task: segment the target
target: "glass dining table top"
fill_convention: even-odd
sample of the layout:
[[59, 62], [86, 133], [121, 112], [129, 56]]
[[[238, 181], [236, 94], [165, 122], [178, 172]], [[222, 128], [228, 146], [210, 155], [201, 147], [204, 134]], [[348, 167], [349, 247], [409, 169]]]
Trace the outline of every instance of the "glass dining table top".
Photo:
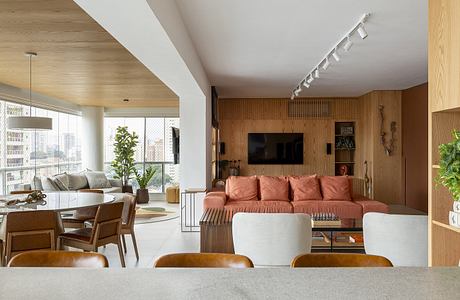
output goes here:
[[36, 204], [24, 204], [11, 206], [7, 206], [6, 202], [10, 200], [23, 199], [27, 198], [27, 194], [9, 195], [0, 196], [0, 215], [5, 215], [10, 212], [30, 210], [52, 210], [60, 212], [65, 211], [71, 211], [79, 208], [94, 207], [104, 203], [109, 203], [114, 201], [114, 196], [109, 194], [90, 193], [70, 191], [63, 192], [45, 192], [46, 196], [44, 205], [35, 203]]

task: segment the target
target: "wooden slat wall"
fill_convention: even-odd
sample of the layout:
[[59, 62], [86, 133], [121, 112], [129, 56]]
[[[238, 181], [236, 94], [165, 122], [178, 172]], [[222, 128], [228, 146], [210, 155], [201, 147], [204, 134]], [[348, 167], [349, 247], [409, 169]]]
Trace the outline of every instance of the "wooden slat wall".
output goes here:
[[[294, 117], [289, 117], [288, 112], [289, 99], [219, 99], [220, 123], [220, 135], [221, 141], [226, 143], [226, 155], [221, 155], [221, 159], [241, 160], [241, 175], [269, 175], [314, 174], [334, 175], [334, 152], [330, 155], [326, 155], [326, 143], [334, 143], [334, 121], [355, 121], [357, 130], [359, 130], [359, 122], [360, 110], [357, 98], [307, 98], [293, 101], [302, 102], [308, 101], [314, 104], [308, 108], [319, 111], [324, 103], [330, 103], [330, 114], [326, 117], [300, 117], [307, 112], [297, 111]], [[304, 165], [247, 165], [247, 136], [248, 132], [300, 132], [304, 133], [305, 142], [304, 147]], [[361, 174], [361, 164], [357, 164], [356, 173]], [[304, 109], [308, 106], [298, 105], [298, 109]], [[357, 189], [362, 190], [361, 185], [357, 182]]]

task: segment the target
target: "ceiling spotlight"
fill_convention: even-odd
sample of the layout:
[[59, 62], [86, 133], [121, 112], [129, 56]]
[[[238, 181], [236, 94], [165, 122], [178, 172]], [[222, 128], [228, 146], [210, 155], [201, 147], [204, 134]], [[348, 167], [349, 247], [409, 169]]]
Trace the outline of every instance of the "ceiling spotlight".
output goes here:
[[317, 67], [314, 73], [315, 78], [319, 78], [320, 76], [318, 67]]
[[362, 39], [365, 39], [368, 35], [368, 34], [364, 28], [364, 26], [361, 22], [361, 25], [358, 27], [357, 31]]
[[311, 84], [311, 83], [314, 79], [312, 75], [310, 74], [308, 78], [306, 80], [307, 83], [310, 84]]
[[340, 60], [340, 55], [339, 57], [338, 53], [336, 48], [332, 55], [337, 62], [341, 61]]
[[327, 70], [330, 65], [330, 63], [328, 57], [326, 57], [325, 61], [322, 67], [324, 70]]
[[295, 96], [292, 92], [290, 99], [293, 100], [294, 100]]
[[306, 86], [304, 87], [308, 88], [310, 87], [310, 85], [305, 79], [302, 84], [304, 85], [302, 86]]
[[343, 48], [345, 51], [349, 51], [353, 44], [353, 42], [351, 41], [349, 36], [348, 35], [346, 43], [344, 44]]
[[295, 96], [298, 96], [302, 90], [300, 86], [298, 86], [295, 90], [294, 92]]

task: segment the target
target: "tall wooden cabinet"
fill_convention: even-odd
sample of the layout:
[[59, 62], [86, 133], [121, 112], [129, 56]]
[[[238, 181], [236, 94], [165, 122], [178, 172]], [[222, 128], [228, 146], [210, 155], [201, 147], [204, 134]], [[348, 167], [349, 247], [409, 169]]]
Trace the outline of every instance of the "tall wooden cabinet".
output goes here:
[[451, 134], [453, 129], [460, 130], [460, 0], [429, 0], [429, 60], [428, 64], [429, 76], [429, 114], [428, 118], [429, 136], [429, 225], [429, 263], [433, 266], [458, 266], [460, 258], [460, 229], [448, 225], [448, 213], [452, 208], [453, 198], [446, 188], [436, 185], [435, 180], [439, 167], [439, 159], [438, 148], [439, 144], [448, 142], [452, 139]]

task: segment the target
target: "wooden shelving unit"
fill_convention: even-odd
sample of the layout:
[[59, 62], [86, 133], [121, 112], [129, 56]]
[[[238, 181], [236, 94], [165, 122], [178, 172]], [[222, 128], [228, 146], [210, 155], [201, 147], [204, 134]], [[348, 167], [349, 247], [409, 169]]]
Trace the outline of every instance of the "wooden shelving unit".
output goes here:
[[334, 163], [335, 175], [343, 175], [341, 171], [344, 167], [347, 168], [347, 175], [353, 176], [355, 171], [355, 155], [356, 149], [355, 126], [355, 122], [335, 122], [335, 159]]
[[460, 68], [460, 61], [455, 57], [460, 51], [460, 0], [429, 0], [429, 35], [428, 39], [429, 49], [429, 69], [428, 73], [429, 95], [429, 159], [428, 164], [429, 170], [429, 266], [458, 266], [460, 258], [460, 229], [450, 226], [448, 220], [448, 213], [452, 208], [453, 198], [446, 188], [435, 183], [435, 179], [439, 170], [439, 155], [438, 148], [440, 144], [450, 142], [452, 138], [451, 133], [453, 129], [460, 130], [460, 79], [458, 75]]

